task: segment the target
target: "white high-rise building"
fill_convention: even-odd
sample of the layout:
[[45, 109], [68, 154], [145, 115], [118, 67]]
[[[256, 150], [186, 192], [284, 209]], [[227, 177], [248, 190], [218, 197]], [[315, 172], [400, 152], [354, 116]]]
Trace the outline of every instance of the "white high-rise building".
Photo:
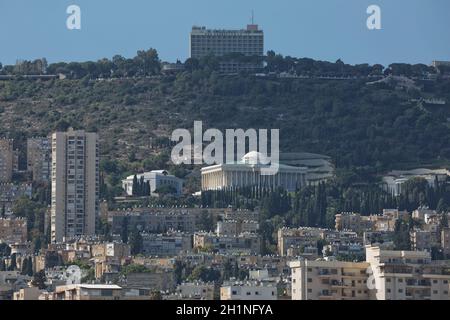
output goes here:
[[98, 137], [96, 133], [88, 133], [82, 130], [76, 131], [71, 128], [66, 132], [57, 132], [52, 135], [52, 193], [51, 216], [51, 234], [52, 242], [61, 242], [65, 238], [69, 238], [84, 235], [93, 235], [95, 232], [95, 223], [99, 207], [99, 164]]
[[[264, 32], [258, 28], [258, 25], [252, 24], [245, 29], [241, 30], [213, 30], [195, 26], [192, 29], [190, 36], [190, 57], [197, 59], [210, 55], [218, 56], [219, 57], [231, 54], [241, 54], [247, 57], [262, 57], [264, 54]], [[223, 72], [229, 72], [250, 71], [263, 67], [262, 63], [252, 63], [235, 60], [231, 61], [222, 62], [220, 66]]]

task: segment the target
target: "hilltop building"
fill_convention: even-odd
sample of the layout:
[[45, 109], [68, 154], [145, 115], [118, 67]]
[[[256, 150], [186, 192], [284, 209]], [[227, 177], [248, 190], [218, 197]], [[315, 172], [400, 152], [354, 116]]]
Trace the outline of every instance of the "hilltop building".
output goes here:
[[[246, 57], [262, 57], [264, 54], [264, 32], [255, 24], [250, 24], [246, 29], [240, 30], [214, 30], [203, 27], [193, 26], [190, 35], [190, 58], [199, 59], [209, 55], [219, 56], [217, 57], [227, 56], [233, 54], [240, 54]], [[236, 73], [242, 71], [255, 71], [263, 67], [263, 63], [254, 61], [248, 62], [240, 61], [237, 59], [219, 63], [222, 72], [227, 73]]]

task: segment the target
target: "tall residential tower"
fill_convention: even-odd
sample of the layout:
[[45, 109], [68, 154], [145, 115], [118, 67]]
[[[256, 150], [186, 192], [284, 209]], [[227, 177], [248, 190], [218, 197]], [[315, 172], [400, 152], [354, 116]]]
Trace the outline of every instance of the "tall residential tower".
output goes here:
[[82, 130], [76, 131], [71, 128], [66, 132], [57, 132], [52, 135], [52, 166], [51, 170], [52, 190], [51, 219], [51, 234], [52, 242], [61, 242], [65, 238], [69, 238], [84, 235], [93, 235], [95, 232], [95, 223], [99, 208], [99, 164], [98, 137], [96, 133], [88, 133]]

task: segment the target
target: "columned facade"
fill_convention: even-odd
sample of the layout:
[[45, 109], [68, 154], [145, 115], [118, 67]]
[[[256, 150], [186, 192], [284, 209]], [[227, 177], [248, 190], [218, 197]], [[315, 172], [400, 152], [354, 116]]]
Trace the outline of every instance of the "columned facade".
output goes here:
[[231, 187], [260, 186], [260, 187], [273, 188], [282, 187], [288, 191], [292, 192], [306, 185], [306, 179], [307, 169], [303, 168], [280, 165], [278, 173], [271, 175], [265, 175], [261, 174], [262, 166], [239, 163], [235, 164], [223, 164], [202, 168], [202, 190], [218, 190]]

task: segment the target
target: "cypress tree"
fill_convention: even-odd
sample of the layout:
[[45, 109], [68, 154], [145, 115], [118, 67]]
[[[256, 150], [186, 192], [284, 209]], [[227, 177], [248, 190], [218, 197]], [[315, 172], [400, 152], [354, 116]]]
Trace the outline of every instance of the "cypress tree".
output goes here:
[[21, 273], [22, 275], [26, 275], [28, 270], [28, 258], [23, 258], [22, 263]]
[[33, 263], [31, 255], [30, 257], [29, 255], [28, 260], [26, 274], [31, 277], [33, 276]]
[[16, 254], [15, 253], [11, 255], [11, 262], [9, 267], [9, 271], [13, 271], [16, 270], [17, 266], [16, 258]]
[[138, 195], [138, 182], [137, 175], [134, 175], [133, 179], [132, 190], [132, 195], [134, 196]]
[[123, 217], [121, 229], [121, 238], [123, 243], [128, 243], [128, 217], [124, 216], [126, 217]]
[[6, 269], [6, 265], [4, 259], [0, 259], [0, 271], [7, 271]]

